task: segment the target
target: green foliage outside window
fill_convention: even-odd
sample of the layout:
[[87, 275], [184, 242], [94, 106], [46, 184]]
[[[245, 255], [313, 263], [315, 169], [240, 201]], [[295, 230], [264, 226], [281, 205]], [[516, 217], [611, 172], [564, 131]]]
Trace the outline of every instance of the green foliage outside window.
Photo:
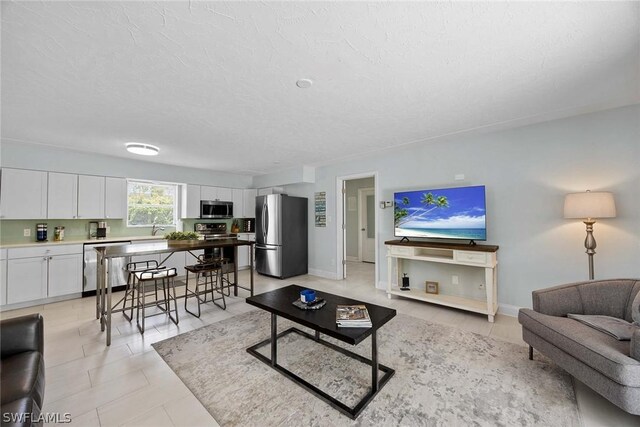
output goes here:
[[147, 183], [130, 181], [128, 184], [128, 226], [152, 226], [153, 224], [165, 226], [174, 226], [176, 221], [176, 204], [177, 185]]

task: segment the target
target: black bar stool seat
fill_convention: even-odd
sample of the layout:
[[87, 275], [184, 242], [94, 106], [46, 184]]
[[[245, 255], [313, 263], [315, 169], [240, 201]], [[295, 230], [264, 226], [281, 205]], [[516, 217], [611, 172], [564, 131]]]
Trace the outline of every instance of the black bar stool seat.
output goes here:
[[[201, 304], [207, 303], [207, 294], [211, 294], [211, 301], [217, 306], [226, 311], [226, 301], [222, 286], [222, 266], [227, 263], [224, 259], [216, 258], [199, 258], [199, 263], [185, 267], [186, 272], [185, 301], [185, 311], [199, 318], [201, 314]], [[189, 298], [195, 297], [198, 305], [197, 314], [189, 310], [187, 305]], [[189, 273], [195, 274], [195, 289], [189, 289]], [[216, 291], [220, 296], [216, 298], [215, 295]], [[222, 303], [218, 303], [221, 299]]]
[[[137, 296], [136, 305], [136, 318], [138, 328], [143, 335], [145, 328], [145, 318], [157, 315], [165, 314], [169, 316], [170, 320], [177, 325], [179, 321], [175, 288], [175, 278], [177, 274], [176, 268], [163, 268], [140, 271], [135, 272]], [[159, 308], [162, 312], [149, 315], [146, 315], [145, 308], [155, 306]], [[154, 290], [150, 292], [145, 289], [146, 284], [151, 282], [154, 284]], [[146, 297], [156, 294], [153, 302], [149, 303], [146, 302]], [[158, 299], [158, 292], [159, 288], [162, 292], [163, 299]], [[171, 309], [171, 301], [173, 301], [173, 309]], [[139, 315], [142, 311], [142, 316]]]

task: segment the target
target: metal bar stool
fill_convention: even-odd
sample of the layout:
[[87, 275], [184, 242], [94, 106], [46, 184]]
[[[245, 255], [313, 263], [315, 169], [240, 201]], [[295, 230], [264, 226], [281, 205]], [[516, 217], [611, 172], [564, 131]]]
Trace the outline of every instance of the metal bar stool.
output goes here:
[[[158, 270], [144, 271], [135, 273], [137, 294], [136, 305], [136, 319], [138, 328], [143, 335], [145, 328], [145, 318], [163, 314], [167, 314], [172, 322], [177, 325], [179, 321], [178, 317], [177, 302], [175, 288], [175, 278], [177, 274], [176, 268], [167, 268]], [[156, 305], [162, 312], [149, 315], [145, 315], [145, 308]], [[154, 291], [146, 292], [145, 285], [150, 282], [154, 282]], [[155, 294], [155, 300], [150, 304], [145, 301], [146, 296], [150, 296]], [[159, 300], [157, 296], [159, 286], [163, 294], [163, 299]], [[140, 324], [140, 311], [142, 311], [142, 324]], [[175, 312], [175, 317], [171, 316], [171, 312]], [[173, 302], [173, 309], [171, 309], [171, 299]]]
[[[124, 297], [113, 306], [114, 310], [121, 302], [123, 304], [122, 309], [123, 316], [130, 322], [133, 318], [133, 310], [136, 306], [135, 302], [136, 278], [136, 273], [141, 272], [157, 270], [167, 268], [163, 266], [159, 267], [156, 260], [132, 262], [126, 264], [125, 270], [128, 274]], [[127, 302], [130, 301], [130, 305], [129, 309], [130, 313], [131, 314], [127, 315]], [[156, 300], [157, 298], [157, 287], [156, 285], [155, 290]]]
[[[222, 265], [219, 259], [210, 259], [205, 262], [199, 258], [200, 263], [189, 266], [185, 266], [186, 273], [185, 286], [185, 311], [199, 318], [201, 314], [201, 309], [200, 305], [207, 302], [207, 294], [211, 293], [211, 301], [217, 306], [226, 311], [226, 302], [223, 290], [219, 285], [222, 283]], [[189, 299], [195, 296], [198, 306], [198, 310], [197, 314], [189, 310], [187, 304]], [[195, 274], [195, 290], [189, 289], [189, 273]], [[221, 296], [216, 298], [214, 292], [218, 292]], [[222, 300], [222, 305], [215, 301]], [[205, 286], [203, 290], [200, 289], [201, 286]]]
[[[230, 288], [233, 286], [229, 279], [229, 258], [221, 257], [212, 257], [208, 258], [203, 254], [198, 256], [198, 263], [219, 263], [221, 271], [220, 272], [220, 288], [224, 291], [226, 288], [226, 296], [230, 296], [231, 294]], [[226, 285], [224, 284], [226, 281]]]

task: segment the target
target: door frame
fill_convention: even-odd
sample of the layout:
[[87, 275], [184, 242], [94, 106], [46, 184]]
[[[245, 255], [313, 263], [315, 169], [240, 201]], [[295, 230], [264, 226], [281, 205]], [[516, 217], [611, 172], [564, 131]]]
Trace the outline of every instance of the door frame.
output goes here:
[[[356, 174], [337, 176], [336, 181], [336, 272], [336, 279], [341, 280], [345, 279], [346, 249], [345, 204], [346, 193], [343, 192], [345, 181], [363, 178], [374, 177], [374, 193], [376, 201], [380, 200], [379, 195], [379, 179], [377, 171], [372, 171]], [[378, 259], [379, 229], [379, 213], [377, 208], [374, 213], [376, 230], [375, 239], [375, 282], [374, 287], [377, 288], [379, 283], [379, 264]]]
[[[361, 233], [363, 226], [363, 209], [366, 205], [366, 202], [363, 203], [363, 193], [366, 191], [372, 191], [375, 199], [375, 188], [371, 187], [365, 188], [358, 188], [358, 231], [360, 232], [358, 236], [358, 258], [360, 262], [363, 262], [364, 255], [363, 254], [363, 233]], [[375, 248], [374, 250], [374, 264], [375, 262]], [[374, 220], [374, 226], [376, 225]], [[375, 203], [374, 208], [375, 210]], [[376, 231], [377, 234], [377, 228]], [[375, 239], [375, 233], [374, 236]]]

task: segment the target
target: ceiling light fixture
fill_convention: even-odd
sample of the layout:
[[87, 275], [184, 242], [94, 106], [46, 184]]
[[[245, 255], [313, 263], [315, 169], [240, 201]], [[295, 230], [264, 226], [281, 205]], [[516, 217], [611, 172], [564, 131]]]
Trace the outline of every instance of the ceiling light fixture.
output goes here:
[[301, 79], [296, 82], [297, 87], [305, 89], [311, 87], [313, 83], [312, 80], [308, 79]]
[[159, 148], [150, 144], [138, 143], [131, 142], [126, 144], [126, 148], [129, 152], [140, 155], [149, 156], [154, 156], [159, 154]]

